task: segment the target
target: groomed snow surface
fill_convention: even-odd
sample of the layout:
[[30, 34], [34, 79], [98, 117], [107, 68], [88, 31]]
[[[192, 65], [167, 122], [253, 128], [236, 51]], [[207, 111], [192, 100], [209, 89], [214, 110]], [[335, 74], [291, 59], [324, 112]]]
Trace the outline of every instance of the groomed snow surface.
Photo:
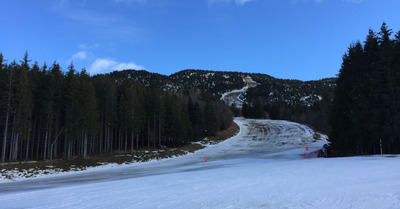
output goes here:
[[[313, 139], [314, 132], [306, 126], [284, 121], [235, 119], [241, 129], [238, 135], [218, 144], [209, 146], [192, 154], [175, 158], [110, 168], [98, 169], [87, 172], [78, 172], [74, 174], [0, 184], [0, 208], [174, 208], [320, 208], [400, 208], [400, 156], [372, 156], [341, 158], [310, 158], [306, 159], [301, 156], [308, 145], [310, 153], [320, 148], [325, 142], [325, 135], [319, 140]], [[207, 156], [207, 162], [203, 161]]]

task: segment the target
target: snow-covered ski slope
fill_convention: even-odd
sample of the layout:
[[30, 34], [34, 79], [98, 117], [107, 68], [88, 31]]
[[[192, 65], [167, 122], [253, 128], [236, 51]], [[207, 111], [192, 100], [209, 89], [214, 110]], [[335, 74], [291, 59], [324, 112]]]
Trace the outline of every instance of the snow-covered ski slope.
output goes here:
[[[310, 151], [318, 149], [326, 140], [314, 140], [314, 132], [306, 126], [284, 121], [235, 119], [241, 128], [238, 135], [218, 144], [209, 146], [192, 154], [176, 158], [104, 169], [100, 169], [64, 176], [0, 184], [0, 208], [372, 208], [400, 208], [400, 156], [371, 156], [327, 159], [319, 158], [305, 159], [301, 157], [305, 150], [305, 146], [309, 147]], [[204, 162], [206, 156], [208, 161]]]

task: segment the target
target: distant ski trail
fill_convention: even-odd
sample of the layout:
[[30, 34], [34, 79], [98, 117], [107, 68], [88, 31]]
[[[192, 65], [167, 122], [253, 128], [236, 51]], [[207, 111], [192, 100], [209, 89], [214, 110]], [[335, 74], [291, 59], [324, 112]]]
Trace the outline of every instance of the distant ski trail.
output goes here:
[[243, 77], [243, 81], [245, 84], [245, 86], [241, 89], [233, 90], [229, 92], [224, 93], [221, 98], [228, 106], [231, 106], [233, 103], [237, 108], [241, 109], [245, 98], [244, 96], [245, 92], [247, 92], [248, 89], [256, 86], [259, 85], [258, 83], [253, 80], [250, 76], [245, 76], [247, 77]]

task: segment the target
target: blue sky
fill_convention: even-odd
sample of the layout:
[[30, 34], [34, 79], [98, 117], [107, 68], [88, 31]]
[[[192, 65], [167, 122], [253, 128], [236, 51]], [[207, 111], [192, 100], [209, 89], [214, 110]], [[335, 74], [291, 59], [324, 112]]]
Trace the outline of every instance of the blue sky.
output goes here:
[[48, 65], [56, 61], [66, 70], [71, 60], [79, 72], [84, 66], [91, 75], [129, 68], [140, 69], [167, 75], [186, 69], [194, 69], [264, 73], [278, 78], [308, 80], [313, 80], [335, 76], [340, 68], [343, 55], [351, 43], [358, 40], [364, 41], [369, 28], [378, 32], [383, 21], [396, 32], [400, 29], [400, 0], [394, 0], [0, 0], [0, 18], [2, 23], [0, 33], [0, 51], [8, 61], [21, 60], [26, 50], [31, 60], [37, 60], [41, 67], [45, 61]]

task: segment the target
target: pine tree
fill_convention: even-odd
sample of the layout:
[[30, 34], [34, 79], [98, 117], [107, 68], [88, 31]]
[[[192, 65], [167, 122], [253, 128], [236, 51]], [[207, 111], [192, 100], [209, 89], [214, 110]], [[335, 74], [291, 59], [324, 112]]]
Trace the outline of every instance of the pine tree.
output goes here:
[[395, 34], [395, 37], [393, 45], [393, 67], [392, 65], [393, 70], [393, 74], [394, 92], [393, 98], [394, 102], [394, 110], [395, 112], [393, 116], [393, 120], [392, 122], [394, 127], [396, 131], [394, 141], [395, 139], [394, 146], [394, 151], [392, 152], [400, 152], [400, 135], [399, 131], [400, 123], [400, 31], [397, 31], [399, 32]]
[[244, 102], [242, 106], [242, 116], [246, 118], [249, 118], [250, 116], [249, 111], [250, 113], [249, 108], [249, 106], [247, 102]]
[[67, 129], [66, 125], [65, 112], [66, 108], [65, 103], [65, 75], [62, 73], [61, 68], [58, 63], [54, 62], [49, 72], [47, 72], [46, 80], [42, 83], [45, 93], [43, 94], [48, 94], [48, 100], [46, 100], [46, 105], [44, 119], [47, 122], [42, 125], [49, 128], [54, 127], [51, 131], [53, 132], [54, 139], [50, 145], [50, 159], [53, 159], [53, 156], [57, 157], [58, 152], [64, 153], [64, 157], [67, 157], [67, 147], [68, 142], [65, 139], [65, 133]]
[[276, 120], [280, 119], [280, 109], [278, 104], [277, 103], [273, 103], [270, 109], [270, 113], [269, 111], [271, 119]]
[[23, 145], [22, 143], [28, 139], [31, 127], [31, 118], [33, 106], [32, 95], [31, 81], [29, 75], [30, 68], [29, 64], [30, 60], [28, 60], [28, 53], [26, 52], [20, 66], [17, 66], [16, 70], [16, 74], [18, 81], [18, 87], [16, 92], [17, 106], [16, 112], [15, 135], [12, 140], [13, 144], [12, 148], [10, 149], [11, 153], [10, 157], [10, 161], [17, 161], [18, 157], [23, 157], [18, 155], [20, 149], [22, 149]]
[[398, 127], [395, 126], [395, 117], [392, 117], [399, 111], [399, 107], [395, 91], [397, 85], [395, 78], [396, 73], [395, 68], [393, 64], [394, 56], [394, 41], [390, 38], [392, 34], [392, 30], [387, 27], [386, 23], [383, 23], [381, 28], [379, 40], [378, 55], [380, 58], [379, 62], [379, 67], [385, 76], [384, 80], [386, 81], [385, 86], [386, 88], [383, 94], [383, 98], [385, 103], [384, 108], [385, 106], [386, 111], [382, 111], [384, 114], [383, 119], [385, 122], [383, 129], [382, 137], [385, 138], [384, 143], [386, 150], [390, 150], [395, 143], [400, 133]]
[[87, 158], [88, 148], [88, 142], [89, 138], [95, 137], [97, 132], [99, 128], [98, 119], [98, 115], [97, 102], [95, 90], [91, 82], [90, 77], [84, 68], [79, 75], [80, 88], [78, 90], [78, 100], [80, 104], [78, 110], [78, 114], [80, 117], [78, 120], [78, 125], [83, 137], [82, 141], [83, 145], [83, 151], [82, 155], [85, 160]]
[[166, 142], [168, 146], [176, 146], [178, 145], [180, 141], [179, 136], [180, 138], [180, 130], [181, 128], [179, 122], [179, 112], [178, 105], [175, 99], [170, 95], [165, 95], [165, 103], [164, 101], [165, 109], [165, 121], [163, 129], [164, 134], [163, 134], [166, 138]]
[[209, 136], [214, 136], [217, 132], [219, 129], [217, 115], [213, 106], [211, 102], [207, 102], [205, 107], [204, 110], [204, 118], [206, 135]]
[[99, 75], [93, 78], [94, 84], [96, 91], [96, 95], [98, 103], [99, 109], [99, 117], [101, 125], [99, 136], [100, 137], [99, 148], [100, 153], [104, 152], [107, 153], [112, 151], [112, 142], [113, 140], [112, 135], [113, 130], [116, 126], [117, 116], [117, 92], [116, 85], [110, 77], [103, 75]]
[[5, 97], [0, 99], [5, 102], [2, 102], [2, 104], [5, 104], [5, 120], [4, 124], [3, 141], [2, 145], [1, 162], [5, 162], [6, 156], [6, 150], [8, 138], [8, 132], [9, 122], [11, 111], [11, 105], [13, 94], [12, 96], [13, 91], [14, 79], [14, 71], [13, 71], [9, 68], [7, 64], [3, 64], [4, 60], [3, 61], [3, 56], [0, 52], [0, 72], [1, 78], [0, 82], [3, 84], [4, 82], [4, 86], [1, 86], [2, 92], [1, 90], [3, 96]]
[[202, 137], [204, 134], [203, 129], [204, 131], [203, 124], [203, 119], [202, 121], [203, 115], [202, 110], [199, 103], [197, 101], [193, 104], [192, 98], [190, 96], [189, 99], [187, 106], [189, 115], [189, 120], [190, 120], [194, 136], [197, 137]]
[[28, 139], [26, 143], [25, 154], [25, 160], [28, 160], [32, 152], [31, 152], [30, 148], [34, 146], [31, 145], [31, 139], [32, 137], [32, 141], [36, 141], [35, 136], [36, 127], [39, 119], [42, 113], [44, 108], [46, 107], [43, 103], [43, 96], [48, 96], [41, 93], [45, 90], [41, 88], [41, 84], [45, 78], [44, 76], [45, 76], [43, 72], [41, 72], [39, 66], [37, 62], [35, 62], [30, 72], [29, 71], [29, 76], [31, 80], [32, 96], [33, 103], [32, 118], [32, 125], [33, 133], [28, 136]]
[[253, 101], [252, 112], [252, 118], [260, 119], [265, 118], [265, 115], [263, 106], [260, 100], [261, 99], [255, 99], [254, 103]]
[[67, 130], [66, 134], [67, 146], [66, 144], [67, 150], [67, 158], [71, 158], [74, 153], [73, 147], [73, 143], [78, 139], [80, 130], [79, 125], [79, 116], [80, 110], [79, 112], [80, 102], [77, 97], [78, 93], [79, 82], [79, 78], [75, 71], [73, 64], [71, 63], [68, 68], [68, 72], [67, 72], [65, 80], [64, 99], [65, 120], [66, 130]]
[[204, 131], [204, 125], [203, 114], [204, 110], [203, 110], [198, 102], [197, 101], [194, 105], [194, 110], [196, 114], [195, 117], [196, 118], [195, 125], [196, 135], [199, 136], [203, 136], [204, 134], [203, 129]]

